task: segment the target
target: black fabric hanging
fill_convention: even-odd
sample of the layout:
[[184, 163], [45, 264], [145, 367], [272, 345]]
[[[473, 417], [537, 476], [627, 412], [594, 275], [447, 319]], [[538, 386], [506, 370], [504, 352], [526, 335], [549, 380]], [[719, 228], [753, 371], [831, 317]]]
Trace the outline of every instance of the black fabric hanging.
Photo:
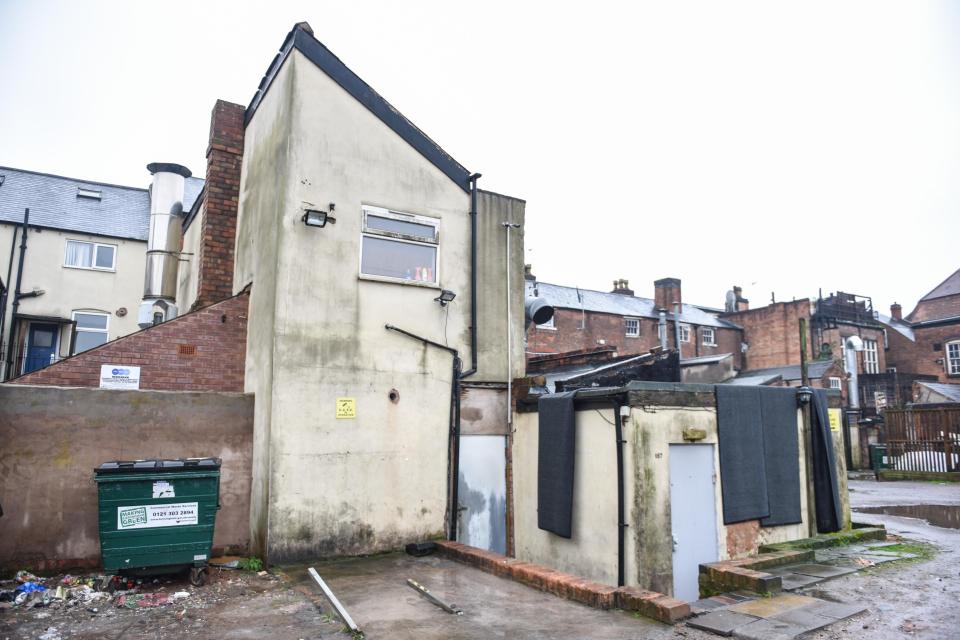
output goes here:
[[572, 515], [574, 484], [575, 443], [576, 437], [574, 398], [576, 391], [541, 396], [538, 401], [539, 424], [538, 459], [538, 527], [565, 538], [572, 538]]
[[764, 460], [770, 516], [761, 520], [761, 526], [773, 526], [802, 523], [798, 419], [796, 390], [791, 388], [761, 387], [761, 413], [763, 426]]
[[811, 421], [812, 458], [815, 507], [818, 533], [836, 532], [842, 528], [843, 521], [832, 435], [830, 430], [828, 408], [828, 396], [826, 390], [816, 389], [813, 395], [813, 403]]
[[729, 524], [768, 517], [770, 512], [764, 459], [765, 455], [759, 386], [716, 385], [716, 390], [719, 455], [724, 523]]

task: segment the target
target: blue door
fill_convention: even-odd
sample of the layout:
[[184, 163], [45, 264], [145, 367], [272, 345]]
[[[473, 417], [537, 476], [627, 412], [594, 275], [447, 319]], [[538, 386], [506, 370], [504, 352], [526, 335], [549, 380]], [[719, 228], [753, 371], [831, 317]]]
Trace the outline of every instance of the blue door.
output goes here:
[[715, 562], [719, 559], [717, 534], [714, 459], [714, 450], [712, 444], [669, 444], [669, 459], [671, 508], [671, 525], [673, 540], [673, 561], [674, 597], [688, 601], [699, 599], [699, 564]]
[[47, 366], [53, 362], [57, 349], [58, 325], [50, 323], [30, 323], [28, 333], [23, 373], [28, 373]]

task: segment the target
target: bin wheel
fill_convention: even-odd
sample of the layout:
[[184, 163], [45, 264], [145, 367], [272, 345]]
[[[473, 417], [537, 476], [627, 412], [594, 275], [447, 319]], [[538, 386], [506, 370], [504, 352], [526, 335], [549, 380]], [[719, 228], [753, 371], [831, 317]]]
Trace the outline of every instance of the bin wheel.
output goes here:
[[208, 571], [206, 567], [193, 567], [190, 571], [190, 583], [194, 586], [202, 586], [207, 582]]

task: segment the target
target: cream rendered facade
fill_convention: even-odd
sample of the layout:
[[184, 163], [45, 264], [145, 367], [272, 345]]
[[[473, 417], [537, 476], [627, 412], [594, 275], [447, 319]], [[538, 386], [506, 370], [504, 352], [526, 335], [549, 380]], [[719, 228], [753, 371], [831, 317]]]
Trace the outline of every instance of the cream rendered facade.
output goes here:
[[[245, 390], [256, 394], [251, 527], [255, 550], [273, 562], [297, 558], [362, 553], [393, 549], [411, 541], [443, 535], [449, 517], [448, 506], [452, 353], [385, 328], [392, 325], [459, 352], [465, 370], [480, 365], [465, 382], [486, 383], [501, 394], [507, 379], [523, 374], [523, 201], [484, 192], [478, 195], [478, 363], [471, 362], [471, 195], [467, 187], [456, 183], [296, 47], [282, 59], [246, 126], [237, 232], [234, 290], [251, 285]], [[379, 281], [359, 274], [364, 206], [373, 206], [433, 219], [438, 227], [437, 284]], [[301, 219], [305, 208], [325, 209], [334, 202], [336, 222], [322, 228], [305, 226]], [[512, 370], [507, 371], [506, 268], [511, 269]], [[507, 257], [503, 222], [517, 223]], [[435, 300], [444, 288], [458, 294], [446, 307]], [[353, 407], [350, 417], [337, 417], [337, 406]]]
[[[21, 287], [23, 294], [36, 289], [44, 290], [44, 295], [21, 298], [14, 336], [15, 376], [23, 371], [25, 342], [31, 323], [54, 324], [58, 327], [55, 359], [59, 360], [72, 354], [74, 313], [83, 312], [106, 316], [106, 339], [110, 340], [138, 331], [136, 309], [142, 296], [147, 242], [57, 230], [31, 227], [28, 234]], [[115, 246], [114, 268], [110, 270], [72, 267], [65, 264], [67, 240]], [[6, 309], [3, 342], [9, 338], [12, 322], [13, 292], [20, 253], [21, 236], [18, 225], [0, 222], [0, 262], [5, 280], [15, 228], [17, 237], [13, 252], [12, 283], [3, 282], [10, 288]]]

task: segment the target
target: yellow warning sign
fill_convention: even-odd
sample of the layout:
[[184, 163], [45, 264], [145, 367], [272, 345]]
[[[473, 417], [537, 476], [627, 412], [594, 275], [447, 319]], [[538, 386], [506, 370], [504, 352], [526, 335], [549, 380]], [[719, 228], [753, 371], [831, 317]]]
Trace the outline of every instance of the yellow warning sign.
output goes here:
[[356, 403], [355, 398], [336, 398], [336, 419], [354, 419], [356, 416]]
[[841, 409], [837, 408], [828, 409], [830, 429], [834, 432], [839, 432], [841, 428], [842, 422], [842, 416]]

